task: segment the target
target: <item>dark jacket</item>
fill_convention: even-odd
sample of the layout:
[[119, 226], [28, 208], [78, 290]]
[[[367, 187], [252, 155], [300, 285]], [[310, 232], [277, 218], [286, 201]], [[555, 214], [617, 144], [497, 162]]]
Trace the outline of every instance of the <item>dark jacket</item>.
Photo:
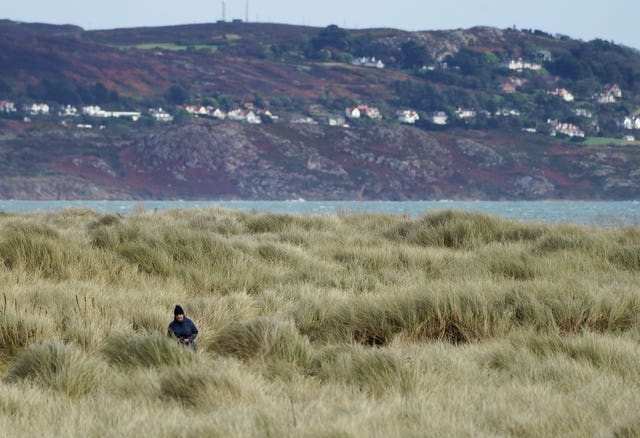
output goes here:
[[188, 339], [191, 347], [195, 349], [195, 343], [194, 341], [198, 333], [198, 329], [190, 318], [185, 317], [183, 322], [179, 322], [174, 319], [170, 324], [168, 328], [168, 336], [176, 337], [181, 340]]

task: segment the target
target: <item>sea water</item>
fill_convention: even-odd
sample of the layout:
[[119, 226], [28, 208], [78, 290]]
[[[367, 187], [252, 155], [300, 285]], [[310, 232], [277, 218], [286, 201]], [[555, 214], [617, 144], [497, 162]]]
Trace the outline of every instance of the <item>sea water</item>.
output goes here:
[[284, 214], [307, 215], [315, 214], [332, 215], [347, 213], [379, 213], [408, 216], [414, 218], [420, 217], [426, 213], [450, 209], [484, 213], [504, 218], [530, 222], [553, 223], [571, 223], [609, 227], [619, 225], [640, 226], [640, 201], [448, 201], [305, 201], [301, 200], [283, 201], [46, 201], [0, 200], [0, 212], [10, 213], [47, 212], [69, 209], [88, 209], [99, 212], [128, 215], [135, 211], [157, 211], [173, 209], [201, 209], [215, 207], [244, 212], [268, 212]]

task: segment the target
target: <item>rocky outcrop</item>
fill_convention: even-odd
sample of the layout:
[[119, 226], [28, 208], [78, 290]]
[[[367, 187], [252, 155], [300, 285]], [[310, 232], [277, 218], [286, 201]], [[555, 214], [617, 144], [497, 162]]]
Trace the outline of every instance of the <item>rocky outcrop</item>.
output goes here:
[[274, 200], [303, 198], [308, 200], [349, 199], [386, 200], [453, 199], [635, 199], [640, 190], [640, 149], [616, 147], [593, 149], [568, 145], [549, 139], [548, 143], [530, 144], [495, 134], [474, 131], [432, 132], [411, 126], [377, 123], [351, 128], [283, 123], [252, 125], [237, 122], [200, 119], [189, 123], [159, 126], [138, 132], [134, 137], [95, 130], [89, 135], [70, 128], [27, 131], [6, 141], [8, 146], [0, 149], [0, 198], [29, 199], [229, 199]]

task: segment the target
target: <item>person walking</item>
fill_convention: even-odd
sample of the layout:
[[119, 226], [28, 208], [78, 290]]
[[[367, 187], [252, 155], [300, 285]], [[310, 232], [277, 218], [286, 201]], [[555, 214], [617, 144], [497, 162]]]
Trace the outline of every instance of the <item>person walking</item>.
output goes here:
[[174, 309], [174, 320], [169, 324], [168, 331], [168, 335], [171, 337], [177, 338], [182, 344], [189, 347], [195, 351], [197, 347], [196, 346], [195, 339], [198, 334], [198, 330], [193, 321], [185, 316], [183, 308], [179, 305], [176, 305]]

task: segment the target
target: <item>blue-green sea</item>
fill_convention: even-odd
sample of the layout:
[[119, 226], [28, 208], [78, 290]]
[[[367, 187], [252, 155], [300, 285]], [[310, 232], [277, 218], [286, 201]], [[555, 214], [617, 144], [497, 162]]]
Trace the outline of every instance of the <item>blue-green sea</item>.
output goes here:
[[478, 212], [521, 221], [548, 223], [571, 223], [609, 227], [621, 225], [640, 226], [640, 201], [441, 201], [408, 201], [404, 202], [386, 201], [306, 201], [299, 200], [285, 201], [44, 201], [0, 200], [0, 212], [10, 213], [47, 212], [68, 209], [90, 209], [98, 212], [128, 214], [139, 210], [155, 211], [174, 209], [198, 209], [214, 207], [247, 212], [267, 212], [302, 215], [314, 214], [333, 215], [344, 213], [381, 213], [399, 215], [406, 215], [416, 218], [430, 212], [448, 209]]

